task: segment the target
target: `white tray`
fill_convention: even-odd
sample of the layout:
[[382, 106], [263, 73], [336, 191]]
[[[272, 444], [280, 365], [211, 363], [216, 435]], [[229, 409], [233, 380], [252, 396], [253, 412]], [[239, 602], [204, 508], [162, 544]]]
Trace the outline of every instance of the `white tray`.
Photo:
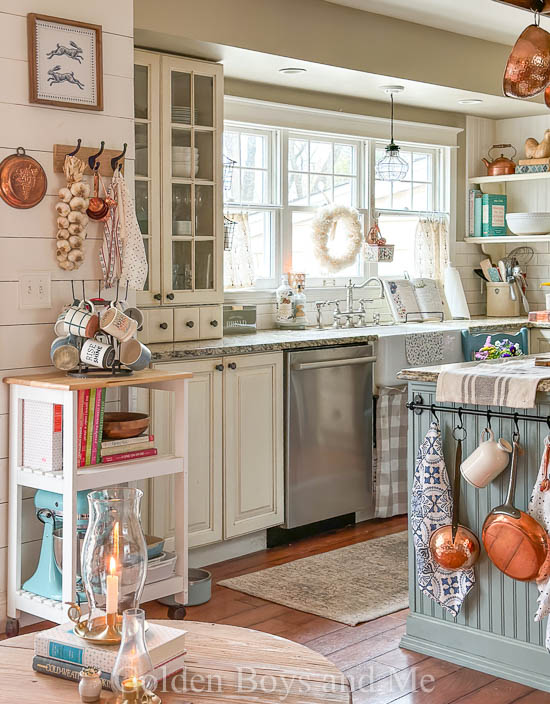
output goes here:
[[174, 575], [177, 557], [176, 553], [170, 552], [166, 552], [158, 561], [154, 560], [152, 563], [148, 564], [147, 574], [145, 584], [149, 584], [169, 578]]

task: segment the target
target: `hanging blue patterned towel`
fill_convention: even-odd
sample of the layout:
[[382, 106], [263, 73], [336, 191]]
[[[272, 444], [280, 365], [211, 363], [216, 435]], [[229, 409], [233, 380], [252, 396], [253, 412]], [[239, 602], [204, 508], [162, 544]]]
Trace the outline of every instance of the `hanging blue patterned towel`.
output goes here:
[[410, 520], [416, 556], [418, 586], [423, 593], [433, 599], [453, 616], [457, 616], [465, 598], [475, 582], [475, 574], [473, 569], [449, 571], [442, 568], [432, 559], [429, 547], [430, 537], [435, 530], [443, 526], [452, 524], [452, 494], [442, 450], [440, 427], [436, 422], [432, 422], [429, 430], [418, 452], [412, 491]]

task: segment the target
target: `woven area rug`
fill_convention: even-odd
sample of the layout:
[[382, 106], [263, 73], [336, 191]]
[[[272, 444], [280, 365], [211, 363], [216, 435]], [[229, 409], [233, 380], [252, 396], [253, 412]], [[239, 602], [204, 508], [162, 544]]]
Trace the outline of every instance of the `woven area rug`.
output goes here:
[[408, 540], [407, 531], [374, 539], [245, 575], [220, 581], [220, 585], [295, 609], [353, 626], [400, 610], [408, 607]]

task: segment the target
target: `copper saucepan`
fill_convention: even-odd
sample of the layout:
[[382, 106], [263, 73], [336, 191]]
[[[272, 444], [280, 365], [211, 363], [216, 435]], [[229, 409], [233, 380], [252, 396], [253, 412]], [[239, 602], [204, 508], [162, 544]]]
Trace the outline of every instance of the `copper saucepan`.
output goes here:
[[514, 433], [509, 487], [505, 503], [494, 508], [486, 518], [482, 532], [482, 539], [488, 555], [495, 566], [506, 575], [514, 579], [527, 582], [538, 578], [545, 563], [548, 552], [548, 541], [546, 531], [533, 517], [513, 506], [517, 473], [517, 455], [520, 450], [519, 441], [519, 433]]
[[462, 461], [462, 443], [466, 432], [461, 421], [459, 426], [453, 430], [453, 435], [457, 441], [457, 445], [454, 472], [453, 503], [452, 524], [438, 528], [431, 536], [429, 545], [431, 554], [435, 562], [445, 569], [450, 570], [468, 569], [476, 563], [480, 554], [480, 544], [476, 535], [468, 528], [459, 524], [460, 492], [461, 473], [460, 468]]
[[516, 98], [528, 98], [536, 96], [544, 90], [550, 81], [550, 34], [535, 23], [525, 29], [519, 37], [514, 46], [506, 65], [503, 81], [503, 91], [506, 96]]

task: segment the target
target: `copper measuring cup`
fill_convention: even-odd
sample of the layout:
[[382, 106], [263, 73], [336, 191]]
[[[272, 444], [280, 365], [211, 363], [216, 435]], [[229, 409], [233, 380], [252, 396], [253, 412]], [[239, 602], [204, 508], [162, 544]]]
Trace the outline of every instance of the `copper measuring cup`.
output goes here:
[[429, 546], [432, 557], [437, 564], [448, 571], [471, 568], [477, 561], [480, 554], [480, 544], [476, 535], [467, 527], [459, 524], [460, 496], [460, 488], [461, 476], [460, 467], [462, 463], [462, 443], [466, 436], [466, 430], [462, 422], [461, 412], [459, 409], [459, 425], [454, 428], [453, 436], [457, 442], [454, 473], [452, 524], [438, 528], [431, 536]]
[[488, 555], [495, 566], [507, 576], [520, 581], [531, 581], [544, 576], [546, 559], [548, 554], [548, 537], [544, 528], [530, 515], [513, 506], [517, 473], [517, 456], [520, 451], [518, 431], [513, 434], [513, 449], [509, 487], [505, 503], [494, 508], [485, 519], [482, 534], [482, 539]]
[[514, 46], [506, 65], [503, 81], [503, 91], [506, 96], [516, 98], [528, 98], [536, 96], [543, 91], [550, 82], [550, 34], [539, 26], [540, 18], [539, 13], [535, 13], [535, 23], [529, 26], [521, 33]]

